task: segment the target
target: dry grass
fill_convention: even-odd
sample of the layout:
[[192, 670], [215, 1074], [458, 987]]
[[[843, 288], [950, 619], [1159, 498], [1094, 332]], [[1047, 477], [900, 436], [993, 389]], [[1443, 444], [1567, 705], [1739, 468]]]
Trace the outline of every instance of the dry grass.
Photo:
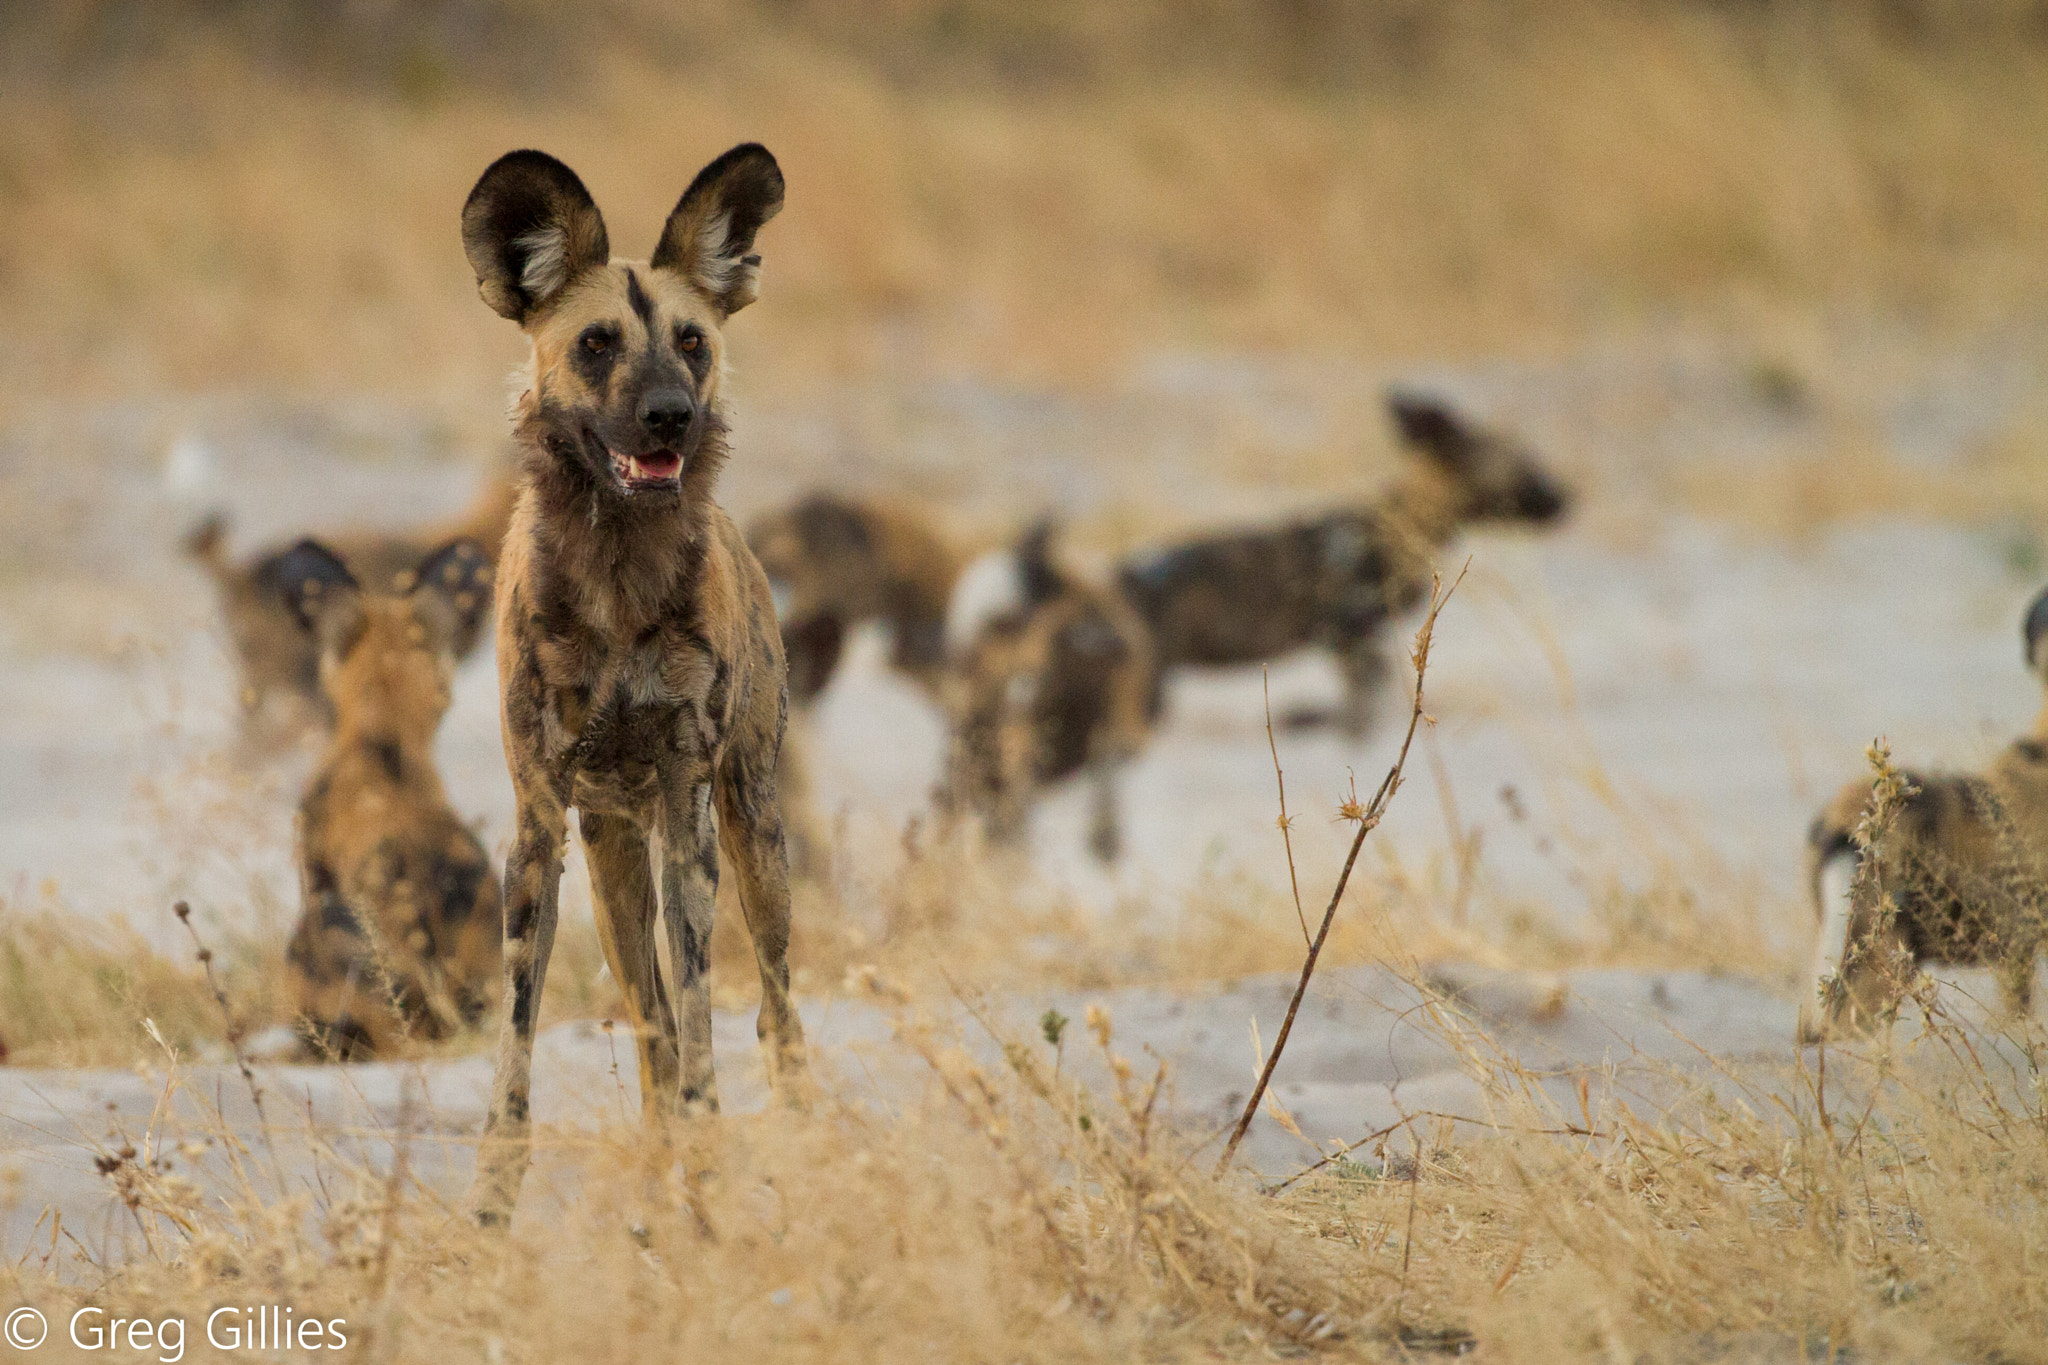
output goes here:
[[832, 375], [955, 372], [1086, 380], [1135, 350], [1286, 347], [1369, 355], [1525, 347], [1685, 309], [1735, 325], [1820, 308], [1892, 311], [1935, 326], [2029, 316], [2048, 289], [2048, 49], [2023, 4], [1726, 7], [1376, 3], [1357, 6], [1034, 6], [930, 0], [868, 5], [649, 6], [614, 0], [575, 20], [524, 4], [135, 6], [99, 2], [12, 12], [0, 106], [0, 307], [11, 320], [0, 361], [5, 396], [350, 384], [452, 397], [450, 411], [473, 414], [515, 352], [511, 332], [476, 303], [453, 229], [459, 199], [487, 159], [511, 145], [545, 144], [582, 170], [609, 213], [620, 249], [643, 250], [692, 167], [739, 136], [763, 137], [790, 169], [791, 209], [766, 241], [771, 303], [743, 327], [747, 369], [794, 388]]
[[[804, 1119], [779, 1114], [679, 1129], [660, 1142], [627, 1125], [550, 1132], [545, 1187], [572, 1196], [501, 1243], [475, 1233], [441, 1181], [421, 1179], [407, 1159], [431, 1139], [398, 1133], [370, 1159], [338, 1156], [329, 1136], [280, 1125], [270, 1145], [250, 1147], [189, 1087], [147, 1133], [114, 1134], [99, 1154], [146, 1250], [114, 1266], [51, 1234], [4, 1273], [6, 1295], [60, 1316], [87, 1301], [114, 1315], [202, 1319], [220, 1300], [292, 1303], [299, 1315], [343, 1316], [366, 1359], [629, 1360], [651, 1352], [789, 1360], [994, 1359], [1397, 1359], [1479, 1346], [1489, 1359], [1770, 1360], [2043, 1360], [2048, 1318], [2038, 1274], [2048, 1119], [2034, 1067], [2048, 1038], [2030, 1025], [2000, 1037], [1958, 1024], [1929, 995], [1908, 1003], [1921, 1032], [1901, 1048], [1828, 1053], [1825, 1074], [1722, 1071], [1709, 1091], [1592, 1072], [1562, 1099], [1444, 1005], [1421, 1021], [1458, 1045], [1488, 1094], [1494, 1129], [1455, 1128], [1422, 1116], [1276, 1193], [1202, 1176], [1184, 1137], [1158, 1121], [1154, 1063], [1124, 1058], [1107, 1015], [1065, 1046], [1101, 1050], [1114, 1093], [1088, 1093], [1040, 1042], [1005, 1037], [996, 1053], [907, 1008], [894, 1047], [927, 1067], [927, 1094], [890, 1115], [827, 1098]], [[279, 1150], [319, 1172], [280, 1198], [268, 1166]], [[158, 1061], [167, 1097], [183, 1077]]]
[[[131, 940], [89, 940], [52, 912], [14, 916], [7, 935], [38, 968], [7, 979], [0, 1019], [26, 1059], [144, 1066], [167, 1096], [150, 1128], [88, 1144], [132, 1222], [131, 1255], [110, 1262], [46, 1224], [0, 1281], [0, 1293], [63, 1320], [76, 1305], [198, 1324], [219, 1301], [291, 1303], [298, 1314], [342, 1317], [369, 1359], [624, 1360], [654, 1352], [796, 1360], [993, 1359], [1395, 1359], [1478, 1348], [1490, 1359], [1777, 1360], [2047, 1360], [2048, 1302], [2037, 1288], [2048, 1121], [2038, 1069], [2048, 1037], [2030, 1022], [1998, 1034], [1955, 1020], [1928, 991], [1907, 1000], [1897, 1046], [1828, 1051], [1819, 1074], [1769, 1063], [1687, 1076], [1630, 1058], [1565, 1079], [1531, 1071], [1445, 1002], [1413, 1020], [1454, 1047], [1483, 1089], [1488, 1127], [1417, 1116], [1278, 1190], [1203, 1176], [1214, 1154], [1165, 1122], [1155, 1098], [1173, 1077], [1119, 1045], [1111, 1018], [1095, 1011], [1053, 1050], [978, 1023], [981, 990], [1175, 980], [1297, 966], [1302, 945], [1291, 905], [1221, 884], [1194, 901], [1177, 935], [1029, 903], [1014, 869], [957, 840], [918, 843], [899, 874], [865, 888], [819, 888], [799, 944], [800, 971], [897, 1004], [896, 1061], [922, 1065], [929, 1085], [892, 1110], [827, 1094], [808, 1116], [735, 1117], [654, 1136], [606, 1117], [544, 1133], [535, 1213], [505, 1242], [481, 1237], [460, 1214], [461, 1172], [425, 1158], [472, 1139], [397, 1126], [388, 1145], [279, 1118], [265, 1142], [221, 1117], [179, 1059], [222, 1037], [212, 997], [194, 971]], [[1386, 878], [1346, 901], [1326, 960], [1408, 961], [1414, 945], [1486, 943], [1487, 923], [1395, 928], [1422, 894]], [[1677, 890], [1594, 951], [1696, 960], [1718, 928]], [[548, 996], [554, 1017], [614, 1008], [586, 923], [570, 922]], [[243, 948], [215, 957], [244, 1021], [263, 1012], [265, 968]], [[1077, 1080], [1076, 1051], [1097, 1052], [1110, 1088], [1093, 1094]], [[752, 965], [721, 943], [720, 980], [741, 996]], [[1559, 961], [1589, 948], [1552, 935]], [[1522, 957], [1535, 937], [1494, 941]]]

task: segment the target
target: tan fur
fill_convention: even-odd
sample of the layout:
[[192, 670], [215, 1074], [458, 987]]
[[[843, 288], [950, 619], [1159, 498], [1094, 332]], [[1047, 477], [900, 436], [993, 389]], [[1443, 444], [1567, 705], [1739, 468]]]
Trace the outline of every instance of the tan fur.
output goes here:
[[335, 715], [335, 731], [300, 805], [297, 834], [304, 911], [287, 950], [287, 973], [295, 1021], [314, 1051], [337, 1059], [389, 1054], [405, 1038], [437, 1039], [480, 1019], [500, 968], [500, 884], [477, 837], [451, 809], [434, 763], [433, 739], [450, 700], [455, 638], [489, 611], [490, 567], [473, 542], [458, 542], [424, 561], [429, 578], [399, 596], [364, 594], [324, 548], [307, 542], [286, 555], [287, 590], [319, 652], [322, 689]]
[[[290, 546], [271, 547], [236, 562], [226, 553], [226, 518], [215, 513], [187, 534], [186, 548], [214, 580], [236, 660], [245, 730], [253, 739], [283, 739], [333, 718], [319, 687], [317, 650], [294, 618], [277, 577], [278, 564]], [[403, 576], [435, 548], [457, 539], [472, 540], [495, 563], [518, 489], [508, 470], [496, 473], [467, 508], [455, 516], [402, 533], [355, 531], [323, 536], [321, 542], [347, 563], [367, 590], [382, 595], [405, 590]], [[482, 630], [474, 629], [455, 642], [457, 658], [467, 657], [484, 636]]]
[[[1374, 699], [1388, 673], [1382, 652], [1387, 622], [1425, 600], [1438, 555], [1464, 527], [1485, 522], [1550, 523], [1567, 510], [1569, 494], [1520, 443], [1503, 434], [1471, 425], [1440, 403], [1396, 393], [1388, 401], [1397, 426], [1418, 457], [1389, 491], [1369, 504], [1263, 528], [1222, 532], [1131, 557], [1118, 570], [1119, 587], [1150, 628], [1159, 660], [1161, 687], [1171, 669], [1271, 662], [1304, 647], [1322, 647], [1334, 653], [1346, 680], [1345, 698], [1332, 718], [1349, 734], [1363, 734], [1371, 721]], [[1321, 715], [1298, 715], [1296, 721], [1321, 720]]]
[[[1906, 773], [1909, 788], [1889, 828], [1879, 832], [1873, 859], [1858, 853], [1854, 837], [1872, 803], [1872, 782], [1863, 778], [1844, 785], [1815, 820], [1808, 836], [1809, 885], [1817, 929], [1829, 931], [1828, 866], [1839, 859], [1838, 887], [1854, 874], [1839, 962], [1823, 961], [1835, 945], [1817, 943], [1812, 978], [1804, 986], [1798, 1031], [1801, 1042], [1815, 1042], [1834, 1032], [1867, 1030], [1895, 1004], [1922, 963], [1991, 966], [1997, 973], [2002, 1006], [2010, 1014], [2030, 1013], [2035, 960], [2048, 932], [2048, 708], [2027, 735], [2011, 743], [1981, 774]], [[2048, 679], [2048, 593], [2040, 595], [2025, 620], [2029, 667]]]
[[792, 704], [809, 703], [828, 683], [837, 658], [836, 650], [800, 660], [809, 638], [841, 638], [855, 626], [869, 620], [883, 622], [891, 632], [891, 663], [936, 697], [944, 664], [944, 627], [949, 595], [963, 565], [963, 556], [926, 510], [901, 501], [816, 493], [752, 521], [747, 540], [781, 598], [783, 635], [790, 662]]
[[1149, 735], [1155, 660], [1146, 626], [1114, 589], [1092, 584], [1053, 563], [1048, 553], [1049, 527], [1029, 533], [1017, 550], [1024, 585], [1024, 603], [986, 623], [969, 643], [946, 681], [945, 696], [951, 727], [948, 768], [940, 793], [949, 811], [974, 813], [997, 844], [1021, 840], [1031, 804], [1046, 787], [1078, 772], [1091, 782], [1090, 847], [1099, 859], [1112, 862], [1121, 850], [1121, 825], [1115, 786], [1121, 767], [1139, 753]]
[[[803, 1067], [803, 1034], [788, 993], [789, 891], [775, 774], [786, 705], [783, 656], [767, 581], [736, 528], [710, 497], [726, 452], [723, 325], [759, 276], [752, 235], [781, 204], [782, 178], [765, 150], [748, 145], [713, 161], [684, 194], [649, 263], [611, 260], [603, 220], [572, 171], [540, 153], [511, 153], [484, 173], [463, 212], [464, 241], [486, 302], [521, 324], [532, 344], [531, 372], [514, 416], [523, 462], [521, 493], [501, 556], [497, 600], [497, 645], [505, 745], [519, 815], [506, 873], [504, 1017], [474, 1201], [483, 1222], [508, 1220], [529, 1159], [531, 1046], [555, 928], [569, 809], [574, 808], [590, 871], [598, 931], [636, 1037], [642, 1105], [649, 1117], [716, 1110], [707, 967], [722, 849], [736, 877], [763, 984], [760, 1032], [777, 1087], [793, 1095]], [[666, 925], [677, 982], [671, 1007], [653, 944], [658, 917]], [[528, 272], [532, 241], [565, 248], [563, 266]]]
[[[829, 684], [848, 633], [866, 621], [880, 621], [891, 633], [891, 664], [940, 702], [945, 665], [945, 622], [949, 594], [963, 564], [960, 552], [921, 507], [885, 499], [816, 493], [755, 519], [748, 528], [748, 542], [777, 594], [792, 709], [799, 717]], [[809, 795], [808, 770], [801, 753], [804, 738], [795, 722], [784, 743], [778, 780], [793, 867], [800, 876], [823, 876], [827, 868], [826, 837]]]

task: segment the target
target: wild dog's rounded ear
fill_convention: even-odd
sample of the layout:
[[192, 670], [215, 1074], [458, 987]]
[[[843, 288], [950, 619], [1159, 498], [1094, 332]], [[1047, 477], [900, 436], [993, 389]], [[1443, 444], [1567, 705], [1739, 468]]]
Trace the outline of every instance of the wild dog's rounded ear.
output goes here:
[[433, 634], [437, 645], [461, 657], [473, 647], [492, 606], [493, 567], [478, 542], [460, 537], [435, 550], [411, 572], [412, 583], [405, 585], [415, 604], [415, 611]]
[[1389, 410], [1403, 441], [1448, 464], [1460, 463], [1475, 446], [1475, 436], [1466, 423], [1441, 401], [1411, 393], [1396, 390], [1389, 392], [1386, 399]]
[[313, 539], [303, 539], [276, 559], [271, 567], [271, 576], [279, 594], [301, 626], [308, 630], [317, 630], [323, 617], [339, 605], [355, 600], [360, 594], [359, 584], [347, 565], [332, 551]]
[[1037, 606], [1058, 596], [1065, 589], [1066, 579], [1054, 560], [1052, 550], [1060, 529], [1059, 520], [1050, 513], [1042, 513], [1025, 531], [1015, 544], [1014, 550], [1019, 576], [1019, 589], [1026, 606]]
[[2048, 680], [2048, 588], [2044, 588], [2031, 602], [2023, 619], [2023, 641], [2026, 663], [2029, 669]]
[[699, 172], [669, 217], [649, 265], [679, 272], [729, 316], [757, 298], [760, 258], [752, 250], [757, 233], [782, 207], [786, 186], [775, 158], [761, 144], [747, 143], [730, 149]]
[[461, 219], [464, 248], [477, 277], [480, 295], [496, 312], [523, 325], [583, 270], [606, 263], [610, 256], [607, 232], [600, 213], [578, 176], [559, 160], [538, 151], [524, 150], [505, 154], [486, 170], [466, 200]]

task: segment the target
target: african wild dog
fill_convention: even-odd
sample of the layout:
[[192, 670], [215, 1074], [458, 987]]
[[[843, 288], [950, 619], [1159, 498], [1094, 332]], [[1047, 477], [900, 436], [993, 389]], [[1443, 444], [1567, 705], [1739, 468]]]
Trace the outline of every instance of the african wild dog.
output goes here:
[[[1818, 1042], [1835, 1030], [1865, 1031], [1897, 1001], [1922, 962], [1994, 967], [2003, 1007], [2012, 1014], [2030, 1013], [2036, 956], [2048, 935], [2048, 708], [2029, 734], [2011, 743], [1981, 774], [1905, 774], [1908, 789], [1888, 829], [1876, 831], [1874, 876], [1860, 876], [1864, 859], [1854, 837], [1872, 802], [1870, 780], [1851, 781], [1827, 805], [1808, 831], [1809, 883], [1819, 933], [1797, 1029], [1801, 1043]], [[2048, 590], [2036, 596], [2022, 622], [2027, 668], [2048, 683]]]
[[1369, 724], [1374, 696], [1387, 675], [1381, 642], [1388, 620], [1419, 605], [1427, 595], [1436, 554], [1465, 526], [1483, 522], [1549, 523], [1565, 512], [1570, 496], [1525, 447], [1503, 435], [1473, 427], [1437, 401], [1396, 393], [1387, 402], [1401, 435], [1423, 458], [1376, 502], [1266, 529], [1220, 534], [1128, 558], [1117, 573], [1120, 588], [1151, 629], [1160, 667], [1152, 708], [1161, 707], [1166, 673], [1178, 667], [1269, 662], [1303, 647], [1320, 646], [1335, 652], [1347, 690], [1335, 718], [1346, 733], [1359, 736]]
[[333, 709], [335, 732], [300, 804], [297, 836], [304, 911], [286, 954], [296, 1028], [312, 1051], [339, 1060], [389, 1052], [402, 1037], [437, 1039], [479, 1020], [500, 972], [500, 888], [482, 844], [450, 807], [434, 764], [433, 739], [449, 704], [457, 641], [476, 630], [491, 604], [491, 567], [476, 543], [458, 539], [412, 567], [410, 588], [402, 595], [367, 594], [341, 559], [319, 543], [305, 540], [280, 556], [277, 569], [286, 601], [316, 647], [322, 688]]
[[[227, 520], [217, 512], [207, 517], [186, 536], [185, 549], [214, 579], [237, 661], [245, 729], [270, 724], [272, 738], [282, 738], [303, 726], [332, 720], [320, 688], [317, 646], [298, 623], [287, 599], [284, 565], [296, 546], [273, 547], [235, 563], [226, 552]], [[433, 549], [459, 538], [474, 541], [494, 565], [517, 491], [508, 474], [496, 474], [468, 508], [454, 517], [404, 533], [354, 532], [320, 538], [352, 569], [367, 589], [381, 595], [406, 590], [405, 576]], [[467, 657], [484, 636], [481, 619], [454, 642], [457, 659]], [[267, 717], [273, 705], [285, 714]]]
[[[992, 603], [984, 619], [956, 619], [948, 624], [955, 641], [954, 664], [944, 683], [951, 735], [941, 803], [950, 813], [973, 812], [996, 843], [1020, 840], [1031, 801], [1044, 786], [1083, 771], [1091, 781], [1090, 849], [1101, 861], [1113, 861], [1121, 850], [1121, 828], [1115, 786], [1120, 767], [1139, 753], [1149, 731], [1153, 657], [1148, 631], [1115, 590], [1089, 585], [1052, 560], [1052, 525], [1043, 521], [1026, 533], [1001, 567], [1012, 583], [1009, 601]], [[978, 571], [971, 569], [960, 590], [966, 596]]]
[[[774, 776], [786, 709], [783, 656], [767, 581], [738, 531], [710, 495], [728, 451], [723, 324], [758, 293], [755, 235], [783, 204], [783, 175], [765, 148], [747, 143], [706, 165], [679, 199], [648, 262], [613, 261], [603, 218], [579, 178], [561, 162], [533, 150], [508, 153], [484, 172], [462, 210], [462, 236], [484, 300], [528, 335], [532, 366], [513, 412], [523, 464], [521, 493], [498, 570], [497, 651], [506, 746], [518, 816], [505, 879], [505, 1012], [474, 1202], [485, 1223], [509, 1220], [530, 1155], [529, 1090], [534, 1027], [554, 935], [569, 807], [577, 808], [601, 940], [636, 1033], [642, 1106], [649, 1117], [716, 1110], [707, 971], [721, 844], [736, 876], [764, 991], [758, 1026], [777, 1088], [794, 1098], [803, 1070], [803, 1035], [788, 990], [789, 885]], [[657, 965], [652, 847], [658, 835], [662, 910], [678, 980], [673, 1012]]]
[[867, 620], [887, 625], [891, 640], [890, 664], [935, 696], [945, 661], [945, 630], [949, 596], [963, 563], [959, 552], [926, 515], [904, 504], [815, 492], [791, 506], [756, 518], [748, 527], [748, 541], [775, 593], [788, 665], [788, 683], [792, 705], [810, 704], [830, 681], [848, 630]]
[[[800, 714], [821, 694], [835, 672], [848, 632], [865, 621], [878, 621], [887, 626], [891, 641], [890, 663], [939, 702], [945, 662], [945, 629], [949, 596], [962, 564], [960, 553], [925, 515], [907, 504], [816, 492], [790, 506], [755, 518], [748, 528], [747, 541], [763, 568], [776, 598], [792, 709]], [[794, 729], [784, 739], [778, 781], [793, 866], [805, 876], [824, 872], [824, 843], [810, 799], [800, 733]]]

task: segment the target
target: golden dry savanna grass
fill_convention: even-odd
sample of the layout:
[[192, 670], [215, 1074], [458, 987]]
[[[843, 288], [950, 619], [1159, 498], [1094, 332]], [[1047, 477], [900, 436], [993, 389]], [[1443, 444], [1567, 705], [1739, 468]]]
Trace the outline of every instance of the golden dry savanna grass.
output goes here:
[[[211, 1119], [211, 1100], [174, 1061], [155, 1070], [168, 1098], [183, 1085], [186, 1116], [89, 1144], [148, 1251], [115, 1266], [52, 1226], [0, 1275], [6, 1293], [62, 1322], [74, 1307], [199, 1322], [221, 1302], [290, 1302], [299, 1315], [341, 1315], [367, 1359], [612, 1360], [658, 1353], [781, 1360], [989, 1360], [1401, 1359], [1473, 1352], [1494, 1360], [2042, 1360], [2048, 1309], [2040, 1288], [2044, 1112], [2025, 1070], [2044, 1040], [2031, 1024], [1997, 1037], [1954, 1021], [1926, 996], [1918, 1041], [1901, 1049], [1834, 1053], [1830, 1072], [1723, 1074], [1655, 1118], [1598, 1078], [1562, 1103], [1446, 1004], [1429, 1007], [1418, 1022], [1463, 1049], [1497, 1127], [1479, 1135], [1423, 1116], [1281, 1188], [1210, 1176], [1209, 1157], [1157, 1121], [1153, 1060], [1127, 1054], [1109, 1015], [1092, 1011], [1067, 1047], [1101, 1051], [1110, 1082], [1091, 1093], [1040, 1040], [1003, 1036], [999, 1050], [965, 1047], [958, 1010], [902, 1009], [893, 1046], [926, 1069], [924, 1094], [887, 1113], [825, 1097], [806, 1115], [775, 1114], [679, 1129], [656, 1141], [627, 1123], [547, 1131], [541, 1146], [550, 1210], [504, 1240], [478, 1234], [440, 1183], [419, 1178], [423, 1152], [442, 1141], [401, 1110], [373, 1157], [281, 1118], [268, 1140]], [[317, 1171], [278, 1194], [280, 1151]]]
[[765, 242], [773, 307], [747, 320], [746, 368], [777, 388], [829, 376], [947, 371], [1087, 382], [1132, 355], [1163, 347], [1314, 350], [1376, 357], [1538, 347], [1688, 309], [1741, 329], [1830, 307], [1901, 312], [1926, 325], [1970, 327], [2030, 314], [2048, 286], [2048, 48], [2033, 9], [2007, 0], [1846, 6], [1634, 4], [1014, 5], [968, 0], [852, 4], [658, 5], [616, 0], [567, 13], [539, 4], [135, 5], [101, 2], [11, 10], [0, 94], [0, 308], [8, 318], [0, 388], [8, 397], [269, 385], [459, 393], [458, 412], [511, 361], [513, 339], [476, 301], [452, 223], [477, 170], [510, 145], [543, 144], [582, 171], [611, 219], [620, 251], [643, 250], [694, 165], [742, 136], [766, 140], [789, 169], [791, 208]]

